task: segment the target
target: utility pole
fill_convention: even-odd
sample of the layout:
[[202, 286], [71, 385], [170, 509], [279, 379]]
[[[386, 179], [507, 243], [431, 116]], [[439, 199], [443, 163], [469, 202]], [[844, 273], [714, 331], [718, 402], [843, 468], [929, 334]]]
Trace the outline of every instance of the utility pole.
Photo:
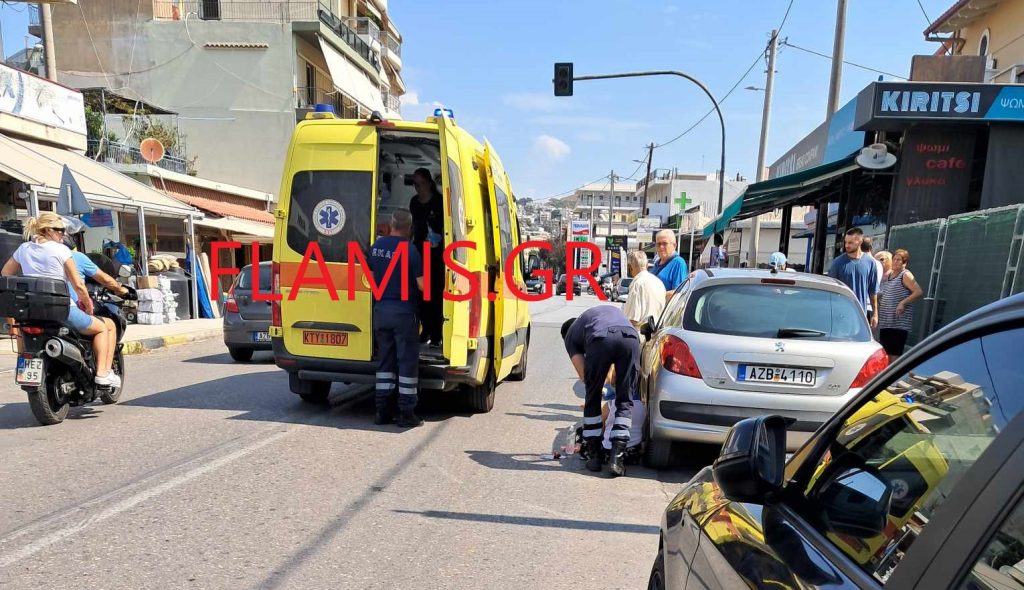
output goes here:
[[642, 200], [641, 212], [640, 213], [640, 218], [645, 218], [647, 215], [646, 207], [647, 208], [648, 193], [649, 185], [651, 181], [651, 169], [652, 165], [654, 144], [652, 142], [648, 147], [647, 172], [646, 172], [644, 192]]
[[842, 72], [844, 57], [845, 34], [846, 24], [847, 0], [838, 0], [836, 23], [828, 103], [828, 108], [826, 121], [830, 120], [832, 116], [839, 108]]
[[[756, 174], [756, 182], [765, 181], [765, 172], [766, 146], [768, 134], [775, 72], [775, 66], [778, 43], [778, 31], [773, 29], [768, 49], [768, 65], [762, 118], [762, 122]], [[749, 266], [757, 269], [757, 258], [760, 228], [760, 216], [755, 216], [752, 220], [752, 227], [748, 258]]]
[[38, 3], [40, 14], [40, 23], [42, 27], [43, 38], [42, 39], [44, 50], [45, 59], [46, 77], [50, 80], [57, 81], [57, 70], [54, 45], [51, 7], [49, 3]]
[[612, 221], [614, 212], [615, 184], [615, 174], [613, 169], [610, 173], [610, 191], [608, 209], [609, 218], [608, 219], [608, 237], [612, 236]]

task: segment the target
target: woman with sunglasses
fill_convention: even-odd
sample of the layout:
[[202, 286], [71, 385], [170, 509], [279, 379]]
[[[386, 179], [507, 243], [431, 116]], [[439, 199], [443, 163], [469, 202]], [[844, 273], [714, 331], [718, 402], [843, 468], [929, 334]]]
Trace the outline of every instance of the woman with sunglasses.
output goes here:
[[93, 336], [92, 345], [97, 364], [95, 382], [100, 385], [116, 388], [120, 386], [120, 379], [111, 369], [113, 357], [113, 342], [116, 336], [106, 324], [93, 316], [93, 302], [74, 262], [71, 251], [63, 242], [66, 226], [64, 219], [56, 213], [43, 212], [36, 218], [29, 218], [26, 223], [25, 236], [27, 241], [21, 245], [3, 267], [2, 276], [14, 276], [20, 274], [27, 277], [37, 277], [64, 280], [68, 285], [72, 303], [66, 323], [81, 334]]

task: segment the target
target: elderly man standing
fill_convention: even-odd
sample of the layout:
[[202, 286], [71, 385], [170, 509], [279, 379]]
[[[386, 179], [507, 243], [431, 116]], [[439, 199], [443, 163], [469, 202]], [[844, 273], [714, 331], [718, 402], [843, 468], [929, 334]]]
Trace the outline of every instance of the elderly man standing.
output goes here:
[[633, 325], [639, 329], [646, 321], [648, 317], [659, 318], [666, 303], [666, 290], [661, 280], [647, 271], [647, 255], [638, 249], [627, 253], [627, 270], [633, 279], [629, 287], [629, 293], [623, 308], [623, 312]]
[[686, 279], [688, 275], [687, 264], [676, 252], [676, 238], [673, 231], [666, 229], [657, 233], [655, 237], [656, 253], [658, 258], [655, 263], [653, 270], [653, 274], [660, 279], [666, 290], [666, 301], [671, 298], [675, 291]]

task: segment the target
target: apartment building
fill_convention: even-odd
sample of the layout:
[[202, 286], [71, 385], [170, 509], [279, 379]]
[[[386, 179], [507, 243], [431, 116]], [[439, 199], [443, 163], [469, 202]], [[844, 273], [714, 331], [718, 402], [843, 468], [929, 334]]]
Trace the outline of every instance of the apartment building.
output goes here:
[[[646, 189], [647, 195], [647, 217], [658, 217], [663, 225], [669, 224], [671, 218], [684, 210], [691, 210], [699, 205], [700, 209], [682, 219], [683, 230], [688, 232], [689, 224], [694, 223], [701, 228], [717, 214], [718, 205], [719, 183], [717, 173], [684, 173], [674, 169], [659, 169], [651, 172], [650, 177], [641, 180], [636, 184], [635, 194], [641, 202]], [[726, 180], [723, 199], [726, 206], [745, 190], [748, 183], [743, 179]], [[685, 198], [685, 207], [681, 207], [682, 198]]]
[[926, 39], [943, 44], [938, 54], [945, 54], [950, 52], [954, 55], [981, 56], [985, 57], [985, 68], [984, 83], [1024, 83], [1024, 2], [1017, 0], [958, 0], [925, 30]]
[[578, 189], [568, 200], [574, 219], [590, 220], [595, 224], [595, 236], [608, 236], [608, 224], [610, 215], [612, 229], [610, 235], [622, 235], [626, 233], [630, 223], [634, 223], [642, 202], [636, 196], [635, 183], [631, 182], [617, 181], [613, 191], [609, 182], [588, 184]]
[[277, 195], [288, 138], [296, 124], [318, 103], [331, 104], [340, 117], [364, 117], [374, 110], [393, 118], [401, 116], [399, 98], [406, 91], [402, 79], [402, 36], [388, 14], [386, 0], [109, 0], [53, 7], [59, 82], [74, 88], [105, 88], [177, 114], [178, 125], [194, 167], [205, 178]]

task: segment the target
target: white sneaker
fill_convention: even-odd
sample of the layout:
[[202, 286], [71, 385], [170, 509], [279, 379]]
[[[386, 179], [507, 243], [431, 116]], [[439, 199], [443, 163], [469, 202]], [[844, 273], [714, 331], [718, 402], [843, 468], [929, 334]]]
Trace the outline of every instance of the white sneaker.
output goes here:
[[119, 388], [121, 385], [120, 377], [111, 370], [106, 376], [96, 376], [94, 380], [96, 384], [114, 389]]

